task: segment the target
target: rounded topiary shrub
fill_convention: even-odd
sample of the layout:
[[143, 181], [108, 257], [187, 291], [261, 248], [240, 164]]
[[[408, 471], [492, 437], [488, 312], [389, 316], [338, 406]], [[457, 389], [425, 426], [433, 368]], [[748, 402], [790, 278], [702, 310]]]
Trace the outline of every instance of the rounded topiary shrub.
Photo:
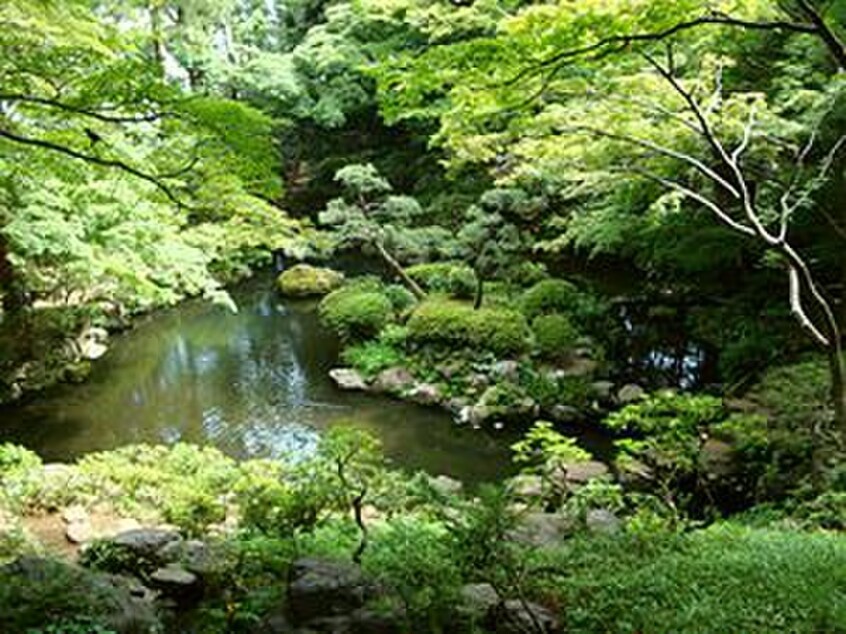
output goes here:
[[427, 291], [438, 293], [444, 293], [460, 299], [468, 299], [474, 296], [477, 284], [477, 277], [473, 269], [464, 264], [449, 262], [436, 262], [416, 265], [409, 267], [406, 271], [410, 277]]
[[535, 341], [535, 346], [538, 356], [544, 359], [555, 361], [566, 358], [577, 345], [580, 334], [568, 316], [560, 314], [551, 314], [537, 316], [532, 323], [532, 329]]
[[570, 282], [560, 279], [547, 279], [539, 282], [526, 291], [523, 295], [521, 303], [522, 310], [526, 317], [531, 320], [540, 315], [558, 313], [567, 313], [576, 309], [579, 295], [578, 289]]
[[477, 310], [468, 305], [450, 301], [431, 300], [420, 305], [414, 312], [408, 322], [408, 333], [410, 341], [417, 344], [428, 344], [449, 347], [469, 347], [492, 352], [501, 355], [520, 354], [528, 349], [529, 341], [529, 329], [525, 320], [521, 314], [513, 310], [488, 308]]
[[280, 274], [277, 280], [278, 288], [283, 295], [293, 297], [300, 297], [324, 295], [340, 287], [344, 279], [344, 275], [331, 269], [311, 266], [306, 264], [298, 264]]
[[332, 292], [323, 299], [319, 306], [319, 313], [322, 323], [346, 340], [360, 340], [374, 337], [390, 322], [393, 315], [393, 308], [389, 299], [381, 292], [360, 289], [354, 286], [349, 288], [342, 288]]

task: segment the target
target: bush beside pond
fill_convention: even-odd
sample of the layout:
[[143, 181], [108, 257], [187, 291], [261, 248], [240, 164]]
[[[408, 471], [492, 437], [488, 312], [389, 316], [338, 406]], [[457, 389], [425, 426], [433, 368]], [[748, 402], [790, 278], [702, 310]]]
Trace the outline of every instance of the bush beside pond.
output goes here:
[[517, 311], [495, 308], [484, 308], [475, 310], [469, 305], [451, 301], [431, 300], [417, 307], [408, 322], [409, 340], [415, 344], [470, 348], [502, 355], [515, 355], [525, 353], [529, 348], [529, 329], [524, 317]]
[[370, 290], [365, 286], [353, 286], [335, 290], [322, 300], [319, 307], [320, 320], [343, 339], [349, 341], [362, 340], [374, 337], [392, 320], [394, 310], [390, 299], [383, 293], [377, 290]]

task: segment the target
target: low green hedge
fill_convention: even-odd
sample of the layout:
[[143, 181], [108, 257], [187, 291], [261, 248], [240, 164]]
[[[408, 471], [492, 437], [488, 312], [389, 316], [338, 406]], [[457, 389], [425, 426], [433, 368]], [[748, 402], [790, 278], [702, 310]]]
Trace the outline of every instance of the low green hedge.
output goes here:
[[519, 354], [528, 351], [530, 331], [525, 319], [519, 312], [507, 309], [483, 308], [475, 311], [470, 305], [452, 301], [430, 300], [417, 307], [408, 322], [409, 339], [412, 343], [440, 345], [450, 347], [465, 347], [483, 350], [502, 355]]

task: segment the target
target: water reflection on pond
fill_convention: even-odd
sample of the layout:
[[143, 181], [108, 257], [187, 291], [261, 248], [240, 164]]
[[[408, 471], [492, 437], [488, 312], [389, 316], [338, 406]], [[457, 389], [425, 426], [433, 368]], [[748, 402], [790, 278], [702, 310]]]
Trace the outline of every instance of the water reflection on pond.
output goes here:
[[39, 452], [48, 460], [67, 460], [93, 450], [109, 449], [132, 443], [171, 443], [182, 441], [213, 445], [236, 457], [277, 456], [287, 452], [304, 452], [313, 447], [321, 430], [336, 424], [351, 424], [380, 436], [387, 455], [399, 466], [447, 474], [473, 482], [496, 479], [510, 471], [507, 437], [455, 427], [444, 412], [366, 395], [338, 391], [326, 375], [336, 360], [337, 344], [317, 323], [314, 302], [282, 302], [263, 278], [242, 286], [233, 294], [241, 310], [237, 315], [199, 300], [143, 320], [134, 330], [117, 338], [109, 354], [97, 364], [90, 380], [83, 385], [59, 387], [21, 406], [0, 410], [0, 439], [21, 443]]

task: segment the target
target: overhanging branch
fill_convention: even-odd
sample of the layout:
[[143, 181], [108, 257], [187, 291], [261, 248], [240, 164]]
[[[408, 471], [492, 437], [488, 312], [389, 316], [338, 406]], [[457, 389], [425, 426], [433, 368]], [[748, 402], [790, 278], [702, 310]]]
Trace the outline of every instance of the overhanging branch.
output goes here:
[[180, 207], [185, 207], [183, 203], [170, 187], [163, 182], [158, 176], [145, 172], [123, 161], [105, 158], [79, 151], [47, 140], [24, 136], [0, 127], [0, 137], [19, 144], [37, 147], [55, 152], [96, 165], [120, 170], [152, 184], [162, 192], [167, 198]]

